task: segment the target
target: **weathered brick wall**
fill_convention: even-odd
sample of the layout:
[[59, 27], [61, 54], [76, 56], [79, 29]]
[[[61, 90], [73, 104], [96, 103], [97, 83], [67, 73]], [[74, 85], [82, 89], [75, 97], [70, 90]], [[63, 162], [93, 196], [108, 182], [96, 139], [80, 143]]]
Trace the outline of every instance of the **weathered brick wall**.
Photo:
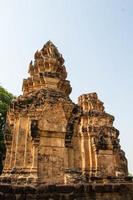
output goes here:
[[90, 185], [92, 184], [80, 185], [66, 185], [68, 186], [62, 185], [58, 186], [52, 185], [34, 187], [30, 186], [18, 186], [4, 185], [0, 185], [0, 200], [133, 200], [133, 183], [128, 183], [130, 184], [108, 184], [104, 185], [100, 184], [96, 184]]

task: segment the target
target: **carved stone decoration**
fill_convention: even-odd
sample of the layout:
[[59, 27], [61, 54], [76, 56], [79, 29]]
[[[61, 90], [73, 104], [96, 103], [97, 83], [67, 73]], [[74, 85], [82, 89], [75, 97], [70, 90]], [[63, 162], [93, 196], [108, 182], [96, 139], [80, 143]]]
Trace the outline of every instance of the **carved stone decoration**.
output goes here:
[[119, 132], [113, 126], [114, 117], [111, 115], [105, 112], [103, 102], [100, 101], [96, 93], [83, 94], [78, 99], [78, 104], [73, 103], [69, 96], [72, 89], [70, 83], [67, 79], [67, 73], [64, 64], [64, 59], [55, 46], [51, 41], [48, 41], [41, 50], [36, 51], [34, 57], [34, 61], [31, 61], [29, 67], [29, 77], [23, 81], [23, 94], [13, 100], [7, 115], [7, 125], [5, 128], [5, 138], [7, 150], [4, 168], [0, 181], [5, 181], [6, 183], [17, 184], [35, 185], [44, 184], [53, 184], [51, 185], [86, 183], [101, 181], [102, 182], [109, 182], [108, 177], [115, 177], [119, 183], [119, 178], [118, 174], [122, 174], [122, 182], [128, 174], [127, 163], [124, 153], [121, 149], [119, 139]]
[[32, 120], [31, 123], [31, 135], [33, 139], [37, 137], [38, 135], [38, 121], [36, 120]]
[[120, 140], [118, 138], [114, 138], [113, 140], [112, 138], [112, 143], [114, 151], [116, 149], [120, 149], [120, 143], [119, 145]]
[[3, 128], [3, 131], [5, 140], [7, 143], [11, 141], [12, 141], [12, 137], [11, 128], [7, 122]]
[[98, 139], [97, 148], [100, 150], [106, 150], [108, 146], [106, 137], [105, 136], [104, 132], [101, 131], [99, 134]]
[[79, 122], [80, 117], [81, 113], [80, 108], [76, 105], [75, 105], [72, 111], [72, 113], [68, 121], [66, 129], [67, 131], [65, 138], [65, 145], [66, 147], [70, 145], [71, 145], [71, 141], [73, 137], [76, 124], [78, 123], [76, 122]]

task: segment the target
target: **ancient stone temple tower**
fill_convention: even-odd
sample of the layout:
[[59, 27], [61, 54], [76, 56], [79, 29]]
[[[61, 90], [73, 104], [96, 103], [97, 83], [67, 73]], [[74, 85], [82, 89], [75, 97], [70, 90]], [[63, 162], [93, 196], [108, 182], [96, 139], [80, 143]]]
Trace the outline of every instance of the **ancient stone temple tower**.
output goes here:
[[1, 177], [1, 181], [19, 184], [61, 184], [84, 183], [93, 182], [94, 180], [109, 181], [111, 177], [117, 179], [124, 179], [127, 175], [127, 161], [124, 153], [121, 149], [119, 142], [119, 131], [115, 128], [113, 126], [114, 117], [111, 115], [105, 112], [103, 104], [98, 98], [97, 93], [84, 94], [79, 97], [78, 104], [73, 103], [69, 97], [71, 90], [70, 82], [66, 80], [67, 74], [64, 64], [64, 59], [52, 42], [48, 41], [41, 50], [36, 52], [34, 56], [34, 62], [29, 63], [29, 77], [23, 81], [23, 94], [13, 101], [8, 112], [7, 119], [7, 125], [5, 131], [6, 146], [7, 150], [5, 163], [3, 173]]

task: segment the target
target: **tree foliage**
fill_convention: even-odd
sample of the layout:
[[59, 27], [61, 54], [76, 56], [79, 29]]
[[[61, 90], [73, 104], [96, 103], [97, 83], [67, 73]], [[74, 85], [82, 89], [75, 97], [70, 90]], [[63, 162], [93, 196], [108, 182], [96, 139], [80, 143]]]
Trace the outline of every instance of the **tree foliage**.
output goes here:
[[3, 131], [6, 121], [6, 117], [7, 111], [11, 102], [13, 98], [13, 95], [10, 93], [5, 89], [1, 86], [0, 87], [0, 174], [2, 171], [2, 163], [4, 158], [5, 152], [4, 137]]

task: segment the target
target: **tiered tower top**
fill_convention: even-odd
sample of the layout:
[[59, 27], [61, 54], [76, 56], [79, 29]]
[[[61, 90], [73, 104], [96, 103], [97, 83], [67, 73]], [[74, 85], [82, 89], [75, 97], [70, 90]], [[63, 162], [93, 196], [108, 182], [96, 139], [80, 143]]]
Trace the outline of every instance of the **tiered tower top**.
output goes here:
[[51, 41], [48, 41], [43, 47], [40, 51], [37, 50], [34, 56], [34, 63], [31, 61], [29, 65], [29, 71], [30, 77], [27, 77], [29, 78], [23, 80], [23, 86], [22, 88], [24, 95], [43, 88], [55, 90], [63, 93], [63, 94], [68, 96], [71, 92], [71, 88], [70, 84], [68, 80], [66, 80], [67, 74], [64, 64], [64, 60], [62, 56], [58, 51], [58, 50], [55, 46]]
[[95, 93], [90, 93], [88, 94], [84, 94], [80, 96], [79, 95], [78, 101], [78, 105], [82, 108], [84, 112], [104, 112], [104, 109], [103, 102], [101, 102], [98, 98], [97, 94]]

